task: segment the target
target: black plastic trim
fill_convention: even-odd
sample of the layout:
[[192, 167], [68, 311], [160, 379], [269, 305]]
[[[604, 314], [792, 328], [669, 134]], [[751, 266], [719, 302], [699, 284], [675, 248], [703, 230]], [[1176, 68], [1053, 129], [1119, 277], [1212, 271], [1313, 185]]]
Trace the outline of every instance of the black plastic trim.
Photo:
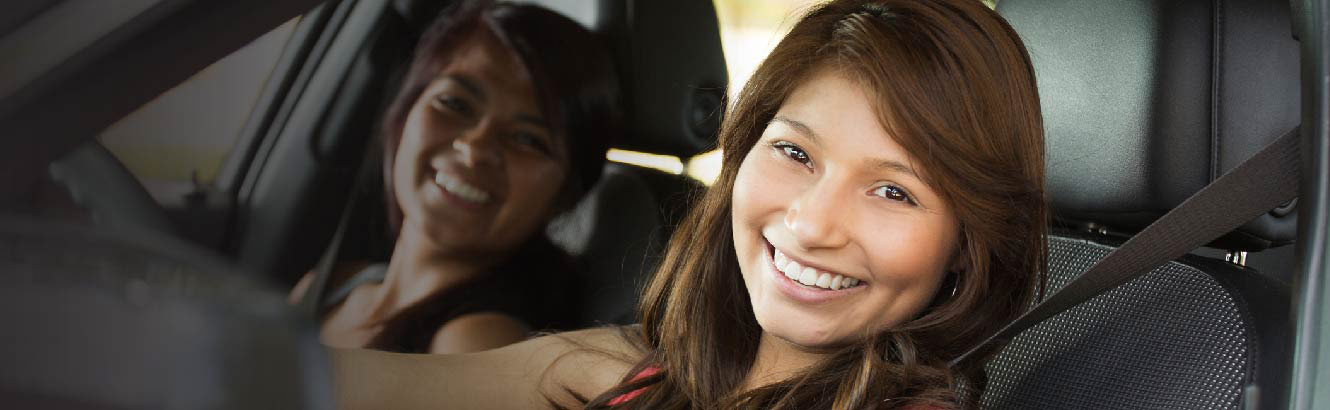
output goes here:
[[1330, 295], [1330, 288], [1327, 284], [1327, 252], [1330, 241], [1327, 237], [1327, 225], [1330, 221], [1330, 112], [1330, 55], [1326, 52], [1330, 44], [1330, 0], [1291, 0], [1296, 30], [1301, 43], [1302, 115], [1302, 182], [1300, 200], [1303, 205], [1303, 214], [1299, 221], [1297, 242], [1300, 268], [1294, 280], [1296, 331], [1289, 405], [1288, 409], [1307, 410], [1330, 407], [1330, 397], [1322, 387], [1330, 380], [1330, 368], [1318, 356], [1330, 353], [1325, 348], [1327, 309], [1326, 300]]

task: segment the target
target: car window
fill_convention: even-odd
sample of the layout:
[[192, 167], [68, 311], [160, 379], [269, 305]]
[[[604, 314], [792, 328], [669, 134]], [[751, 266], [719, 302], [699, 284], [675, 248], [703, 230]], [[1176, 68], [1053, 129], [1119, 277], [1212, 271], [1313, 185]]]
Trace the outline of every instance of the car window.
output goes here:
[[246, 120], [256, 104], [298, 22], [298, 17], [281, 25], [197, 73], [187, 80], [167, 91], [103, 131], [98, 140], [124, 164], [158, 202], [169, 208], [181, 207], [186, 195], [201, 186], [212, 184], [228, 155], [233, 151]]

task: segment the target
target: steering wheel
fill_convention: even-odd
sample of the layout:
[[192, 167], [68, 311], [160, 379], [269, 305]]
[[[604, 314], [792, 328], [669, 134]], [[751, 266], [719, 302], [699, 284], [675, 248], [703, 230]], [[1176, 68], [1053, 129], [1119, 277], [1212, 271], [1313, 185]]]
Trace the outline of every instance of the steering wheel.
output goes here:
[[87, 211], [95, 224], [113, 229], [148, 230], [179, 236], [165, 210], [148, 192], [140, 182], [100, 142], [93, 140], [51, 164], [49, 170], [52, 179], [66, 188], [74, 202]]

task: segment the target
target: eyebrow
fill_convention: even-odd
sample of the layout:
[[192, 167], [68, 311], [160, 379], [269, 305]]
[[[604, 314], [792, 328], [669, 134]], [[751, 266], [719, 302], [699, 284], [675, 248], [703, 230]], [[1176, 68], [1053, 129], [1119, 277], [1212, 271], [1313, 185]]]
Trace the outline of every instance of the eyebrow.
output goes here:
[[922, 181], [922, 178], [915, 172], [913, 168], [908, 165], [894, 160], [879, 159], [871, 161], [872, 167], [878, 169], [907, 175]]
[[[922, 179], [912, 167], [899, 161], [886, 159], [869, 159], [870, 166], [875, 169], [907, 175], [922, 181]], [[772, 122], [780, 122], [792, 128], [798, 133], [808, 138], [814, 142], [820, 144], [820, 137], [807, 125], [797, 120], [777, 115], [773, 117]]]
[[807, 137], [815, 142], [820, 143], [819, 137], [809, 126], [799, 121], [778, 115], [773, 117], [772, 122], [778, 122], [783, 123], [788, 126], [795, 129], [795, 131]]
[[515, 118], [516, 121], [524, 123], [544, 129], [545, 131], [553, 136], [554, 133], [552, 128], [548, 122], [544, 117], [527, 113], [520, 113]]
[[486, 99], [488, 96], [484, 91], [475, 81], [464, 75], [456, 74], [445, 77], [455, 82], [463, 88], [477, 97], [481, 99]]

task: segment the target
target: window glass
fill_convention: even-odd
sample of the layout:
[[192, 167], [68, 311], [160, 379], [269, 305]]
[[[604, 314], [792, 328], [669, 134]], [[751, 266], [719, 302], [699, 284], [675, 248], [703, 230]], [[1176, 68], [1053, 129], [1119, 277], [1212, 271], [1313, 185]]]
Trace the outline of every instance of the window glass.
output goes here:
[[99, 141], [133, 173], [158, 202], [168, 207], [180, 206], [186, 194], [195, 190], [195, 184], [211, 184], [228, 155], [235, 150], [239, 135], [258, 100], [296, 26], [298, 18], [287, 22], [216, 62], [169, 90], [109, 127], [98, 137]]

